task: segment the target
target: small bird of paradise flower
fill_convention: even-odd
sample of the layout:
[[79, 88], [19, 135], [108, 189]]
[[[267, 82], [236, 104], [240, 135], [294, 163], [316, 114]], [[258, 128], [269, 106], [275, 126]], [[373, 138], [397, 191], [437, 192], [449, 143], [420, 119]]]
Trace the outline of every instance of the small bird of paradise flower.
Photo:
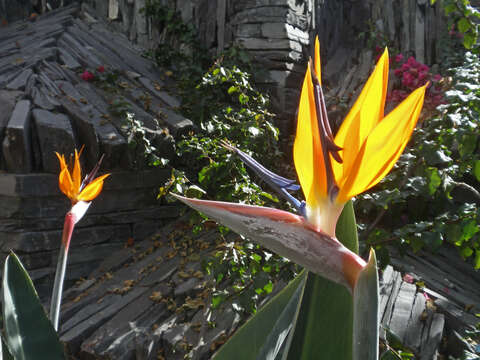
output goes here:
[[80, 158], [83, 148], [78, 152], [75, 148], [73, 165], [69, 166], [63, 154], [55, 153], [59, 161], [60, 166], [59, 183], [60, 190], [70, 199], [72, 206], [69, 212], [66, 214], [63, 228], [61, 246], [58, 259], [50, 310], [50, 316], [53, 326], [57, 331], [59, 321], [61, 300], [69, 247], [75, 224], [82, 219], [92, 202], [102, 191], [104, 180], [111, 174], [105, 174], [95, 178], [103, 160], [103, 155], [92, 170], [82, 179], [82, 172], [80, 162]]

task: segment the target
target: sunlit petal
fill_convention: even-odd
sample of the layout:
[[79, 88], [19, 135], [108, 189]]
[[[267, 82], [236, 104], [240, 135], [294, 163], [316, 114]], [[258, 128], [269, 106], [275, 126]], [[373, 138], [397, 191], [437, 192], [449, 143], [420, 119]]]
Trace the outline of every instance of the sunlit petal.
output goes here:
[[72, 181], [68, 168], [64, 167], [61, 171], [59, 175], [59, 187], [62, 192], [67, 196], [70, 198], [71, 197], [73, 184]]
[[411, 94], [379, 123], [370, 134], [357, 155], [346, 181], [343, 185], [338, 196], [338, 201], [343, 202], [354, 196], [367, 190], [378, 183], [392, 168], [402, 153], [415, 127], [422, 108], [426, 86], [417, 89]]
[[75, 150], [75, 159], [73, 167], [72, 176], [73, 183], [76, 190], [77, 192], [79, 188], [80, 190], [81, 178], [81, 169], [79, 157], [77, 150]]
[[109, 176], [111, 174], [106, 174], [97, 178], [85, 187], [77, 197], [78, 201], [90, 201], [92, 200], [99, 195], [102, 190], [103, 186], [103, 182], [105, 178]]
[[304, 195], [308, 206], [315, 207], [319, 198], [326, 196], [327, 192], [325, 162], [323, 158], [321, 142], [319, 136], [319, 132], [313, 88], [310, 69], [308, 67], [302, 89], [298, 113], [297, 131], [293, 149], [295, 166]]
[[389, 58], [387, 49], [385, 49], [372, 74], [371, 74], [357, 100], [343, 122], [335, 138], [335, 142], [345, 150], [339, 152], [343, 160], [343, 165], [333, 161], [333, 169], [337, 183], [341, 187], [354, 164], [358, 152], [369, 135], [372, 130], [384, 116], [384, 107], [387, 91]]
[[318, 36], [316, 36], [315, 41], [315, 47], [314, 66], [315, 72], [318, 79], [320, 85], [322, 85], [321, 68], [320, 46], [319, 39], [318, 41]]

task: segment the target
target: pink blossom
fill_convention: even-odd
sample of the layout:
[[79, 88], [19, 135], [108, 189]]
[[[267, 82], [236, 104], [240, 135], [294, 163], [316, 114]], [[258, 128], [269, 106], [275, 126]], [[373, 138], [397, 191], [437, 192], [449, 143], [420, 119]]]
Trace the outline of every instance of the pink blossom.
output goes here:
[[421, 64], [419, 68], [419, 71], [422, 72], [427, 72], [429, 71], [429, 67], [427, 65], [423, 64]]
[[102, 65], [100, 65], [97, 69], [98, 72], [103, 73], [105, 71], [105, 67]]
[[442, 76], [439, 74], [435, 74], [437, 75], [434, 75], [432, 80], [435, 82], [438, 82], [442, 80]]
[[402, 77], [403, 71], [399, 68], [398, 68], [394, 70], [394, 73], [396, 77]]
[[403, 54], [399, 54], [395, 56], [395, 62], [399, 63], [403, 61], [404, 57]]
[[413, 56], [410, 56], [407, 61], [408, 62], [406, 63], [412, 67], [418, 67], [420, 65], [415, 59]]
[[405, 274], [403, 277], [403, 281], [411, 284], [415, 281], [414, 280], [413, 276], [409, 274]]
[[81, 78], [85, 81], [90, 81], [94, 79], [94, 75], [87, 70], [86, 70], [81, 74]]
[[410, 68], [409, 64], [405, 63], [403, 65], [402, 63], [401, 69], [403, 72], [408, 71]]

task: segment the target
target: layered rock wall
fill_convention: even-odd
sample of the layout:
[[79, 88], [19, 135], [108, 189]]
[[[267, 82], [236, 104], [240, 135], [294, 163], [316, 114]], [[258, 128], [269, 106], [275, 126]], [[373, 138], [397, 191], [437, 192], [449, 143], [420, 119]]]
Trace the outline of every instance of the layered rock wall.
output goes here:
[[[160, 0], [157, 2], [179, 12], [184, 22], [195, 25], [200, 40], [207, 49], [217, 54], [233, 44], [241, 45], [252, 54], [255, 60], [265, 68], [267, 74], [262, 80], [262, 85], [271, 92], [274, 111], [278, 114], [278, 125], [287, 135], [293, 130], [300, 87], [304, 72], [306, 60], [311, 51], [309, 45], [315, 34], [319, 35], [322, 45], [322, 56], [325, 64], [324, 72], [327, 88], [334, 97], [354, 94], [374, 63], [374, 56], [371, 52], [375, 37], [389, 39], [390, 43], [406, 55], [414, 55], [418, 61], [432, 65], [442, 60], [441, 36], [446, 33], [446, 24], [438, 1], [433, 7], [428, 0], [410, 0], [392, 1], [370, 0], [363, 1], [343, 0], [185, 0]], [[128, 35], [130, 39], [144, 47], [153, 48], [164, 39], [160, 28], [156, 29], [151, 19], [145, 17], [141, 10], [145, 5], [145, 0], [108, 0], [83, 0], [94, 12], [110, 21], [111, 25]]]

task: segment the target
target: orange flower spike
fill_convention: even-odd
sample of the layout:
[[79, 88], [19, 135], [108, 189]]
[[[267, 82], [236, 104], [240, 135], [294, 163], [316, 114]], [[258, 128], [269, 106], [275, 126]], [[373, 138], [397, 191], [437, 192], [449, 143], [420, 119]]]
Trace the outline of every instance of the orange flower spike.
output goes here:
[[427, 84], [414, 91], [400, 104], [385, 117], [384, 110], [388, 85], [389, 60], [387, 48], [383, 53], [355, 103], [343, 122], [334, 139], [328, 124], [324, 97], [321, 88], [321, 69], [318, 38], [315, 42], [315, 60], [308, 66], [301, 94], [298, 114], [297, 131], [294, 146], [294, 161], [300, 184], [305, 196], [305, 218], [317, 229], [334, 237], [336, 223], [344, 204], [353, 197], [369, 189], [381, 181], [392, 168], [402, 153], [414, 129], [422, 108]]
[[69, 169], [67, 165], [63, 154], [55, 153], [59, 161], [61, 170], [59, 176], [59, 188], [71, 201], [73, 205], [80, 201], [91, 201], [99, 195], [103, 187], [103, 180], [111, 174], [106, 174], [99, 177], [86, 183], [82, 183], [82, 174], [80, 162], [80, 155], [76, 149], [75, 151], [75, 157], [72, 170]]

